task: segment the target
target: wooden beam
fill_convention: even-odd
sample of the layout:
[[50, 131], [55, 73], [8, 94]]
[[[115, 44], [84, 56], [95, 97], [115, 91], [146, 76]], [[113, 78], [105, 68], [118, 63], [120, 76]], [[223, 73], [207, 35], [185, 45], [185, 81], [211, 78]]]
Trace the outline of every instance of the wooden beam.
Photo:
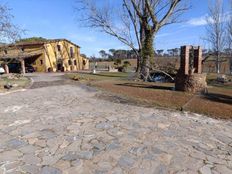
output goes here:
[[21, 59], [20, 62], [21, 64], [22, 74], [25, 74], [26, 73], [25, 68], [25, 63], [24, 59]]
[[9, 68], [7, 64], [4, 64], [4, 69], [6, 74], [9, 74]]

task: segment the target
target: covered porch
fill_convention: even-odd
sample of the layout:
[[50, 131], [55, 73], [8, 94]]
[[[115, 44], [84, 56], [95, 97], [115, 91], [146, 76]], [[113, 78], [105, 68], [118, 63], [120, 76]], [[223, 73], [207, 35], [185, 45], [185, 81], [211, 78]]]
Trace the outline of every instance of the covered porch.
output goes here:
[[26, 63], [29, 64], [33, 64], [33, 63], [42, 53], [40, 50], [39, 52], [27, 53], [23, 53], [19, 55], [5, 55], [1, 57], [0, 58], [1, 63], [4, 69], [5, 69], [5, 73], [8, 74], [10, 73], [9, 64], [14, 63], [19, 64], [20, 68], [20, 73], [25, 74], [26, 72]]

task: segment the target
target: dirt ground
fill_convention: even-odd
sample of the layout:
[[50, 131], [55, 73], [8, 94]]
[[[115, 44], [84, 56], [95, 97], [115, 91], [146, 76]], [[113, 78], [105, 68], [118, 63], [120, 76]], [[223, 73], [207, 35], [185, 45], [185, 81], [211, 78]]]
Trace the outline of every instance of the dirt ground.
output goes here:
[[174, 90], [174, 84], [170, 83], [151, 83], [137, 82], [130, 80], [124, 75], [122, 76], [119, 74], [113, 76], [108, 74], [101, 74], [99, 75], [82, 75], [82, 79], [86, 77], [89, 80], [81, 82], [88, 84], [86, 85], [92, 86], [104, 91], [112, 94], [119, 97], [124, 101], [130, 102], [134, 104], [146, 106], [151, 107], [159, 107], [193, 112], [210, 116], [210, 117], [224, 119], [232, 119], [232, 91], [230, 87], [226, 87], [208, 86], [208, 94], [193, 94], [175, 91]]

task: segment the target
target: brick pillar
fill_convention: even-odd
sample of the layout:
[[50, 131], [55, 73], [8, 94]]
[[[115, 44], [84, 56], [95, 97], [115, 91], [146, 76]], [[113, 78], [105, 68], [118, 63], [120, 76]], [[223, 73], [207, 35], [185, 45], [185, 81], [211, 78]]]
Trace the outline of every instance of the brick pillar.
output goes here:
[[23, 74], [27, 73], [26, 72], [25, 69], [25, 62], [24, 59], [20, 60], [21, 64], [22, 75]]
[[194, 51], [194, 63], [195, 73], [201, 74], [202, 72], [202, 50], [200, 46], [195, 50]]
[[190, 74], [189, 73], [189, 54], [190, 46], [182, 46], [181, 49], [181, 61], [180, 68], [181, 72], [185, 74], [186, 75]]
[[9, 74], [9, 68], [7, 64], [4, 64], [4, 69], [6, 74]]

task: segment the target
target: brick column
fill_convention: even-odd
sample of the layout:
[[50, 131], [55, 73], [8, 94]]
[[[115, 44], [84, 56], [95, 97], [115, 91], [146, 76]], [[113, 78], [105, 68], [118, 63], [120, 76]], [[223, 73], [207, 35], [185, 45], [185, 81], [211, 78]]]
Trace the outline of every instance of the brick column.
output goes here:
[[182, 46], [181, 49], [181, 61], [180, 68], [181, 72], [185, 74], [186, 75], [190, 74], [189, 73], [189, 54], [190, 46]]
[[26, 73], [25, 68], [25, 63], [24, 59], [21, 59], [20, 62], [21, 64], [22, 74], [25, 74]]
[[194, 63], [195, 73], [201, 74], [202, 72], [202, 50], [200, 46], [195, 50], [194, 51]]

